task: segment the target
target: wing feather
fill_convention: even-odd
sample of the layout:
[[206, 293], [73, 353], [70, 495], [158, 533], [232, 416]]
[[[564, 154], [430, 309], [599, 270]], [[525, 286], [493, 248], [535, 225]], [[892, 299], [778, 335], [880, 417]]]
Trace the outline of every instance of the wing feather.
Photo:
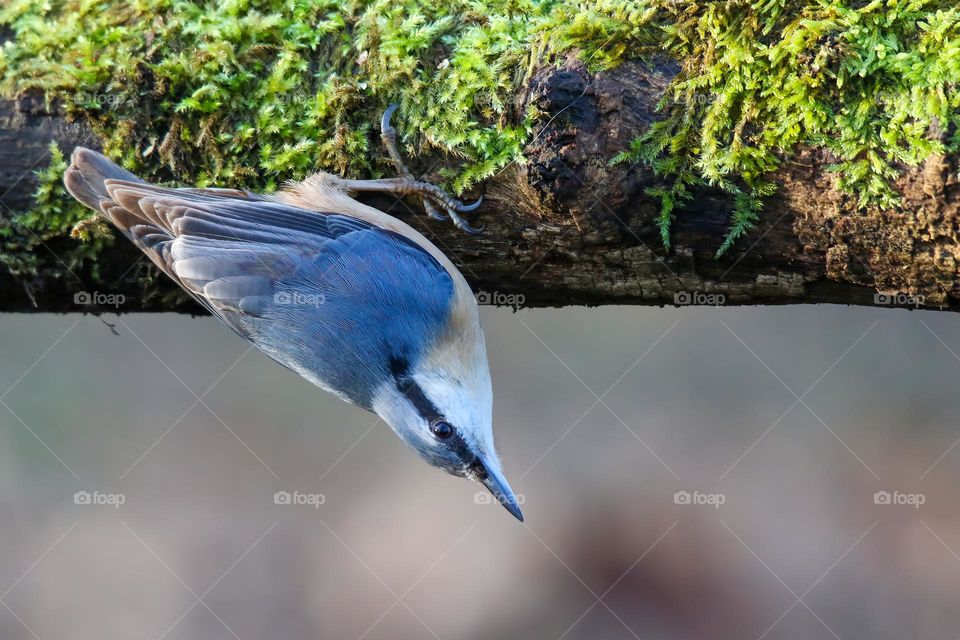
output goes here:
[[283, 365], [358, 404], [369, 407], [375, 386], [387, 375], [388, 355], [411, 359], [442, 332], [452, 306], [455, 284], [444, 264], [410, 238], [365, 220], [335, 212], [318, 212], [234, 190], [202, 189], [172, 189], [146, 184], [93, 151], [77, 149], [64, 181], [73, 195], [108, 218], [161, 269], [214, 315]]

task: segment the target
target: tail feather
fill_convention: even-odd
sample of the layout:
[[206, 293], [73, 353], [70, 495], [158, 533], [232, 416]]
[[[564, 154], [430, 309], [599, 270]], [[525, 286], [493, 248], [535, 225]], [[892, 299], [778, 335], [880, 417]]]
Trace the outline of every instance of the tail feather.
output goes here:
[[69, 193], [82, 203], [98, 212], [104, 212], [103, 205], [109, 205], [112, 201], [105, 184], [105, 180], [121, 180], [138, 183], [144, 183], [141, 179], [130, 172], [120, 167], [99, 153], [83, 147], [77, 147], [71, 157], [71, 163], [64, 176], [64, 183]]

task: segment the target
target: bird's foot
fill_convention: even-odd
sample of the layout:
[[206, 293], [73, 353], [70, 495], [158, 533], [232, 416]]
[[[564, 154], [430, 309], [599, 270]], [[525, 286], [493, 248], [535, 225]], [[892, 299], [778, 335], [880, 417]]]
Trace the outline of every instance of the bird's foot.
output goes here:
[[393, 182], [397, 185], [396, 192], [404, 195], [413, 194], [420, 196], [425, 210], [430, 217], [436, 220], [450, 219], [456, 227], [469, 234], [480, 234], [485, 227], [473, 227], [459, 214], [472, 212], [479, 208], [484, 200], [482, 196], [475, 202], [467, 205], [452, 197], [442, 189], [428, 182], [416, 180], [405, 164], [397, 148], [396, 130], [390, 123], [391, 117], [398, 107], [392, 103], [385, 111], [381, 120], [381, 139], [399, 175]]

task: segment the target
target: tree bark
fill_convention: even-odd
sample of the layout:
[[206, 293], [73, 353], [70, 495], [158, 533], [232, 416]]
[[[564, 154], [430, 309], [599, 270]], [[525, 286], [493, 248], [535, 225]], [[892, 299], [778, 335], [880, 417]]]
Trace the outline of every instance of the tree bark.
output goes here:
[[[487, 200], [472, 220], [487, 225], [482, 236], [466, 236], [449, 224], [429, 220], [415, 204], [397, 206], [388, 199], [369, 199], [423, 232], [456, 262], [485, 303], [531, 306], [614, 304], [770, 304], [831, 302], [956, 309], [960, 304], [958, 224], [960, 217], [959, 158], [950, 156], [930, 157], [922, 167], [905, 168], [898, 184], [903, 199], [897, 210], [858, 209], [854, 196], [839, 191], [827, 167], [833, 160], [820, 150], [806, 148], [785, 161], [773, 177], [779, 188], [765, 201], [759, 226], [720, 259], [713, 257], [727, 230], [732, 202], [726, 194], [705, 187], [676, 215], [670, 252], [664, 251], [655, 222], [660, 204], [644, 193], [657, 179], [646, 165], [612, 165], [608, 162], [657, 117], [656, 106], [676, 69], [670, 64], [627, 63], [612, 71], [592, 74], [572, 57], [561, 66], [541, 69], [516, 101], [519, 111], [533, 103], [541, 115], [525, 153], [526, 162], [506, 167], [481, 187]], [[26, 283], [9, 274], [0, 277], [0, 310], [79, 311], [72, 294], [80, 289], [125, 295], [124, 311], [161, 310], [198, 311], [165, 280], [145, 277], [142, 270], [125, 271], [137, 256], [122, 240], [101, 258], [101, 275], [52, 278]], [[90, 144], [89, 136], [50, 111], [35, 96], [0, 103], [0, 201], [9, 210], [28, 209], [35, 179], [30, 170], [41, 167], [49, 140], [55, 140], [67, 151], [79, 142]], [[65, 237], [47, 242], [54, 273], [57, 243], [76, 242]]]

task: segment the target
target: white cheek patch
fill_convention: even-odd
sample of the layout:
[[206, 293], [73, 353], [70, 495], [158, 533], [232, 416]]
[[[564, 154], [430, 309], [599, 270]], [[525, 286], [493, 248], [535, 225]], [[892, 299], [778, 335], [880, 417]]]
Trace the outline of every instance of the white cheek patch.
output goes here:
[[373, 396], [372, 409], [378, 415], [404, 440], [408, 440], [412, 437], [419, 437], [417, 433], [417, 427], [422, 421], [411, 404], [399, 392], [391, 380], [376, 390]]

